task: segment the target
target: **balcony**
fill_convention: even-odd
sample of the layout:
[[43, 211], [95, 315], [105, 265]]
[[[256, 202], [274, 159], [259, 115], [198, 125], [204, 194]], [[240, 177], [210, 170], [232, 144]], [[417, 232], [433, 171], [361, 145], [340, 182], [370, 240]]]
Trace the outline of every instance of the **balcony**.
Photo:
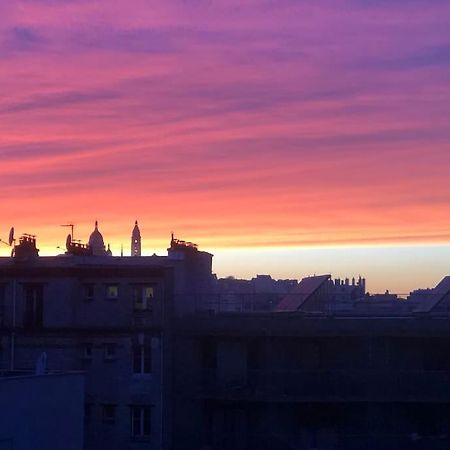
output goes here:
[[133, 327], [140, 328], [152, 327], [159, 323], [158, 317], [157, 317], [152, 309], [148, 309], [146, 310], [134, 310], [132, 316], [132, 323]]
[[354, 401], [401, 402], [450, 402], [450, 371], [423, 371], [413, 370], [409, 371], [377, 370], [251, 370], [239, 377], [223, 380], [215, 370], [207, 369], [200, 374], [197, 391], [201, 397], [208, 398], [246, 400], [289, 401], [312, 402], [350, 402]]

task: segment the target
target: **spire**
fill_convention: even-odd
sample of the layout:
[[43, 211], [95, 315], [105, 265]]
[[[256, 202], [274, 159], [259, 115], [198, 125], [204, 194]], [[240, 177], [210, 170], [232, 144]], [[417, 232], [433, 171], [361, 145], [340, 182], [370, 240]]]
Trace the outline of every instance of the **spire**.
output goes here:
[[131, 256], [141, 256], [141, 238], [140, 231], [139, 229], [137, 220], [136, 219], [135, 224], [135, 225], [132, 232], [131, 241]]

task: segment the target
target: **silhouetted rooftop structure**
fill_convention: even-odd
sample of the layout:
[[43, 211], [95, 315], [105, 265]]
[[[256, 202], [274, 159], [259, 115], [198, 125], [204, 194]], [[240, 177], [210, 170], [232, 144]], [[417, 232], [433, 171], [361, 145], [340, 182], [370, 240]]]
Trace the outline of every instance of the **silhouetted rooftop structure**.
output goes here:
[[23, 234], [19, 239], [19, 244], [14, 247], [14, 256], [19, 259], [25, 259], [39, 256], [39, 250], [36, 246], [36, 236], [29, 234]]
[[436, 287], [428, 291], [423, 295], [426, 292], [422, 291], [421, 300], [417, 307], [416, 306], [415, 312], [421, 313], [422, 312], [429, 312], [438, 307], [445, 299], [449, 297], [450, 291], [450, 276], [445, 276], [436, 286]]
[[277, 306], [276, 311], [297, 311], [326, 283], [331, 279], [331, 275], [322, 275], [318, 276], [314, 276], [303, 278], [299, 284], [288, 294], [284, 298]]

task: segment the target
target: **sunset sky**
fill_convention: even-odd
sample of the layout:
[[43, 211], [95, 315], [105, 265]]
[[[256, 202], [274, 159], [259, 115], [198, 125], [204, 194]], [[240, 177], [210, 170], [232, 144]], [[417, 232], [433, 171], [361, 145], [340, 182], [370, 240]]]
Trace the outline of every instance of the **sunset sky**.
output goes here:
[[[134, 220], [139, 219], [145, 255], [165, 251], [172, 229], [178, 237], [191, 240], [215, 254], [215, 269], [219, 275], [251, 276], [266, 272], [282, 278], [327, 272], [340, 276], [366, 275], [373, 291], [402, 291], [434, 285], [450, 268], [450, 0], [313, 0], [158, 0], [0, 0], [0, 238], [5, 239], [12, 224], [18, 233], [36, 233], [41, 254], [57, 254], [68, 231], [58, 225], [75, 222], [75, 237], [86, 241], [97, 218], [104, 237], [117, 255], [123, 242], [127, 254]], [[0, 246], [0, 256], [9, 254], [7, 246]]]

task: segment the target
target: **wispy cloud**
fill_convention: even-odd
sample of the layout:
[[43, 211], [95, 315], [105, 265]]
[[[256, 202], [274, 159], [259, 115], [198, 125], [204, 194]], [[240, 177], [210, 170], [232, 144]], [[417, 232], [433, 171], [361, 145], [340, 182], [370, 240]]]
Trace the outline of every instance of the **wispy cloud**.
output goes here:
[[156, 224], [159, 233], [175, 224], [191, 238], [240, 245], [297, 245], [318, 242], [390, 242], [407, 235], [410, 242], [443, 239], [449, 234], [442, 223], [450, 223], [449, 148], [450, 90], [448, 86], [450, 51], [450, 6], [446, 1], [414, 2], [356, 0], [310, 2], [258, 0], [215, 2], [204, 0], [171, 2], [136, 0], [131, 9], [129, 1], [24, 0], [10, 3], [0, 18], [0, 119], [0, 167], [2, 206], [16, 218], [28, 207], [34, 217], [59, 224], [59, 216], [73, 215], [73, 206], [81, 202], [79, 217], [102, 216], [116, 220], [127, 231], [128, 216]]

